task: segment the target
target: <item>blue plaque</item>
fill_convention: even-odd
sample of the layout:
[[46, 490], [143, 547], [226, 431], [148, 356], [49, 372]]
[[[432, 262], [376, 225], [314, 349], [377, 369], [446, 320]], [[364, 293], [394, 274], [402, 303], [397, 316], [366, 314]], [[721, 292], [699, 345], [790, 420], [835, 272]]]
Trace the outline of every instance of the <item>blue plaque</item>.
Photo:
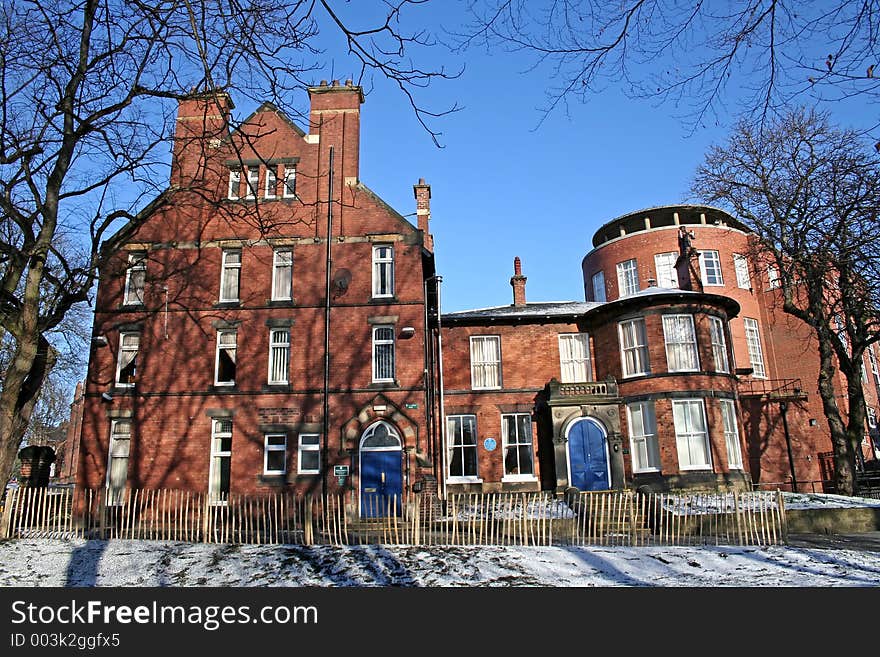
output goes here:
[[497, 443], [494, 438], [485, 438], [484, 441], [484, 448], [488, 451], [492, 451], [496, 449]]

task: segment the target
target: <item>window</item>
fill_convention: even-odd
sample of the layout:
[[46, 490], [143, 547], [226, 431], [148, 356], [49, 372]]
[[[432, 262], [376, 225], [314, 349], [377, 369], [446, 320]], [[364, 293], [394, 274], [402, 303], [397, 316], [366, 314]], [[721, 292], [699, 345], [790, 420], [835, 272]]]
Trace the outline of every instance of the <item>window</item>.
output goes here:
[[275, 198], [277, 194], [277, 174], [275, 168], [272, 166], [268, 166], [266, 170], [265, 184], [264, 197], [268, 199]]
[[720, 318], [714, 317], [710, 317], [710, 332], [715, 369], [716, 372], [725, 373], [730, 373], [728, 354], [726, 344], [724, 323]]
[[701, 270], [701, 276], [703, 285], [708, 286], [721, 286], [724, 284], [722, 275], [719, 252], [714, 250], [699, 251], [699, 262]]
[[373, 247], [373, 297], [391, 297], [394, 293], [394, 271], [393, 248], [387, 245], [378, 245]]
[[668, 372], [695, 371], [699, 369], [699, 364], [693, 316], [685, 313], [684, 315], [663, 315], [663, 322]]
[[146, 255], [143, 251], [142, 252], [130, 253], [128, 257], [128, 267], [126, 273], [123, 304], [127, 305], [143, 305], [144, 301], [145, 280], [146, 274]]
[[236, 370], [237, 335], [235, 330], [219, 330], [217, 336], [217, 349], [215, 369], [215, 385], [230, 386], [235, 384]]
[[606, 294], [604, 274], [601, 270], [592, 276], [593, 301], [598, 302], [606, 302]]
[[282, 475], [286, 473], [287, 451], [287, 438], [285, 434], [267, 434], [264, 438], [264, 469], [263, 473], [266, 475]]
[[630, 437], [633, 472], [648, 472], [660, 470], [660, 460], [657, 436], [655, 411], [653, 402], [640, 402], [627, 405], [627, 417]]
[[645, 320], [640, 318], [619, 323], [619, 332], [621, 349], [622, 367], [624, 377], [646, 374], [650, 372], [648, 356]]
[[876, 385], [880, 386], [880, 369], [878, 369], [878, 360], [875, 351], [875, 345], [869, 345], [867, 348], [869, 359], [870, 366], [873, 378]]
[[493, 389], [501, 387], [501, 367], [500, 336], [471, 336], [470, 341], [472, 389]]
[[751, 289], [750, 277], [747, 257], [740, 254], [734, 254], [733, 257], [735, 271], [738, 287], [744, 289]]
[[130, 420], [114, 420], [111, 424], [111, 429], [107, 473], [107, 505], [122, 505], [126, 486], [130, 451], [131, 425]]
[[292, 198], [296, 196], [295, 187], [295, 168], [285, 166], [283, 173], [284, 177], [283, 198]]
[[239, 168], [230, 170], [228, 190], [228, 198], [232, 200], [236, 200], [240, 198], [241, 172]]
[[590, 363], [589, 336], [585, 333], [576, 333], [574, 334], [559, 334], [558, 339], [560, 356], [561, 380], [564, 383], [589, 381], [592, 377]]
[[298, 474], [320, 474], [320, 436], [317, 434], [299, 434], [298, 462]]
[[504, 414], [502, 418], [502, 430], [504, 453], [504, 478], [509, 480], [514, 479], [534, 479], [532, 436], [531, 428], [532, 424], [530, 414]]
[[667, 252], [654, 255], [657, 280], [657, 286], [664, 288], [679, 288], [678, 274], [675, 266], [678, 256], [678, 252]]
[[270, 338], [268, 384], [288, 384], [288, 380], [290, 352], [290, 333], [289, 329], [271, 329], [269, 333]]
[[222, 253], [222, 265], [221, 274], [220, 297], [220, 302], [235, 302], [239, 301], [240, 275], [241, 271], [241, 250], [224, 250]]
[[394, 330], [393, 326], [377, 326], [373, 328], [373, 382], [393, 382], [395, 378]]
[[272, 300], [292, 300], [292, 274], [293, 258], [291, 250], [275, 250], [273, 258], [273, 271], [272, 294]]
[[620, 297], [632, 295], [639, 291], [639, 282], [637, 268], [635, 259], [631, 259], [617, 264], [617, 270], [619, 294]]
[[256, 196], [259, 182], [259, 166], [249, 166], [247, 169], [247, 191], [246, 198], [253, 198]]
[[118, 386], [127, 387], [131, 387], [135, 385], [135, 380], [137, 372], [137, 358], [139, 347], [140, 334], [136, 333], [120, 333], [120, 339], [118, 357], [116, 382]]
[[743, 469], [742, 455], [737, 426], [735, 403], [731, 400], [719, 400], [721, 408], [729, 469]]
[[476, 420], [475, 415], [454, 415], [447, 417], [448, 458], [450, 479], [459, 478], [474, 480], [478, 479]]
[[768, 289], [776, 289], [780, 287], [779, 272], [778, 268], [774, 265], [770, 264], [767, 268]]
[[709, 445], [703, 402], [702, 398], [695, 400], [672, 400], [673, 414], [679, 463], [680, 470], [701, 469], [711, 468]]
[[867, 417], [867, 421], [868, 427], [873, 429], [877, 427], [876, 414], [876, 410], [872, 407], [867, 407], [866, 409]]
[[750, 363], [753, 370], [753, 376], [760, 378], [766, 378], [760, 335], [757, 320], [750, 318], [743, 318], [745, 330], [748, 350]]
[[213, 419], [212, 426], [211, 461], [209, 479], [209, 500], [215, 504], [225, 504], [228, 499], [230, 491], [231, 458], [232, 438], [232, 421], [228, 419]]

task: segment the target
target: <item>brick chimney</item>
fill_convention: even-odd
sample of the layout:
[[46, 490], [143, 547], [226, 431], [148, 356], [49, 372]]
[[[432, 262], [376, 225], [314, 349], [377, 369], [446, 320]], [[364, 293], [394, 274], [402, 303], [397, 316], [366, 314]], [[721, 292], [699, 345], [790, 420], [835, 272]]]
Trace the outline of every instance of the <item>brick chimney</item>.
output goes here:
[[526, 305], [526, 299], [525, 288], [527, 279], [528, 278], [522, 275], [521, 266], [521, 262], [519, 257], [514, 257], [514, 276], [510, 278], [510, 283], [513, 288], [513, 306], [522, 306]]
[[[171, 185], [178, 187], [187, 187], [211, 179], [207, 172], [211, 154], [219, 151], [222, 141], [229, 133], [229, 115], [234, 106], [228, 94], [224, 92], [197, 93], [179, 101], [172, 158]], [[220, 175], [219, 169], [212, 174]]]
[[413, 186], [416, 203], [417, 223], [419, 230], [422, 231], [424, 238], [424, 246], [429, 251], [433, 251], [433, 236], [429, 233], [431, 186], [426, 184], [424, 178], [420, 178], [418, 184]]
[[[337, 79], [328, 84], [323, 79], [319, 85], [308, 88], [311, 103], [309, 133], [307, 140], [311, 143], [318, 143], [321, 163], [328, 162], [330, 145], [334, 147], [334, 165], [335, 179], [347, 186], [356, 184], [359, 179], [359, 155], [360, 105], [365, 101], [362, 88], [353, 84], [351, 80], [346, 80], [342, 86]], [[319, 198], [326, 198], [321, 193], [319, 189]]]

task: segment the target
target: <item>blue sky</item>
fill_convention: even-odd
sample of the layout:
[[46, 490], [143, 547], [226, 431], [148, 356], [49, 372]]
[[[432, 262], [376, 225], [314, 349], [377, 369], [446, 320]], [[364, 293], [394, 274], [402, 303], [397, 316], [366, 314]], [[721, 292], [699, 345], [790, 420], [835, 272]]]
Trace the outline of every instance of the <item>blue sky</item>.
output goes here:
[[[613, 85], [584, 104], [573, 103], [544, 117], [547, 70], [528, 71], [532, 60], [520, 55], [472, 50], [460, 55], [438, 47], [418, 52], [417, 64], [423, 68], [465, 69], [458, 79], [437, 82], [417, 96], [423, 105], [437, 111], [458, 103], [462, 110], [431, 121], [445, 147], [439, 150], [418, 123], [404, 96], [386, 81], [375, 76], [362, 111], [361, 180], [404, 215], [415, 212], [412, 186], [421, 177], [432, 186], [432, 222], [438, 271], [443, 277], [443, 309], [447, 311], [512, 303], [510, 280], [514, 255], [522, 259], [529, 301], [584, 300], [580, 262], [590, 249], [592, 235], [600, 225], [620, 215], [646, 207], [690, 201], [689, 183], [709, 144], [723, 142], [734, 119], [691, 133], [678, 117], [687, 109], [628, 99]], [[417, 7], [411, 14], [432, 32], [458, 28], [464, 19], [465, 2], [444, 0]], [[315, 73], [315, 82], [322, 78], [342, 80], [358, 72], [345, 56], [344, 44], [324, 34], [326, 69]], [[848, 107], [838, 106], [838, 122], [852, 121], [871, 108], [858, 99]], [[345, 4], [345, 11], [357, 13], [363, 4]]]

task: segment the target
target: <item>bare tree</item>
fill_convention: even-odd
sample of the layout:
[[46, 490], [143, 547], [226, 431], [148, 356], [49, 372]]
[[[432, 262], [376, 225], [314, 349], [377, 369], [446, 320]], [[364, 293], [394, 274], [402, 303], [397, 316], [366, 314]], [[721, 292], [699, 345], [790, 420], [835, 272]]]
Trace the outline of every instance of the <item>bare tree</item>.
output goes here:
[[159, 3], [115, 0], [14, 0], [0, 8], [0, 337], [8, 349], [0, 390], [0, 482], [9, 480], [18, 447], [48, 374], [58, 361], [60, 351], [51, 339], [74, 308], [88, 300], [99, 270], [113, 251], [100, 246], [123, 223], [131, 230], [144, 218], [144, 205], [153, 211], [170, 200], [160, 181], [167, 181], [176, 101], [197, 92], [208, 94], [223, 90], [242, 98], [271, 102], [291, 116], [298, 116], [296, 93], [310, 85], [320, 63], [317, 36], [324, 27], [342, 36], [349, 48], [349, 63], [358, 84], [374, 74], [395, 82], [432, 138], [438, 136], [428, 123], [437, 114], [417, 104], [418, 89], [447, 74], [442, 71], [423, 71], [409, 61], [409, 49], [430, 43], [426, 32], [404, 33], [400, 15], [424, 3], [418, 0], [360, 2], [358, 8], [377, 18], [373, 24], [355, 25], [352, 5], [324, 0], [167, 0]]
[[630, 96], [671, 101], [684, 112], [686, 121], [694, 128], [725, 113], [731, 92], [744, 93], [741, 110], [767, 116], [769, 112], [788, 105], [795, 98], [808, 96], [824, 101], [862, 94], [874, 101], [880, 94], [878, 50], [880, 35], [880, 4], [875, 0], [838, 0], [834, 2], [805, 2], [798, 0], [751, 0], [729, 3], [670, 0], [624, 0], [616, 3], [599, 0], [471, 0], [470, 7], [474, 20], [468, 33], [458, 35], [459, 47], [502, 47], [532, 55], [535, 67], [549, 73], [547, 112], [571, 100], [585, 101], [608, 83], [623, 83]]
[[[880, 213], [880, 156], [853, 131], [833, 127], [825, 114], [799, 109], [775, 119], [762, 130], [742, 121], [725, 145], [711, 148], [696, 175], [693, 191], [702, 198], [726, 206], [756, 234], [756, 257], [776, 268], [783, 311], [809, 325], [818, 343], [820, 362], [818, 387], [831, 435], [838, 491], [853, 494], [855, 456], [864, 435], [866, 415], [862, 381], [865, 350], [880, 339], [880, 250], [876, 238]], [[835, 385], [837, 368], [845, 379], [847, 406], [843, 414], [838, 406]]]

